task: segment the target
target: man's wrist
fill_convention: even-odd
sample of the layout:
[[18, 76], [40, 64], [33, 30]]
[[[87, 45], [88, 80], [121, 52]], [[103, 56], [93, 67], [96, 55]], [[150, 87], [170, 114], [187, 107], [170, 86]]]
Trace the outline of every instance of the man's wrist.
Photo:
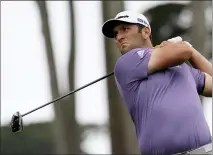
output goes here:
[[191, 47], [192, 49], [192, 55], [190, 59], [192, 59], [200, 55], [200, 54], [195, 48]]
[[192, 50], [192, 54], [190, 59], [193, 59], [191, 58], [195, 57], [199, 55], [199, 53], [189, 42], [185, 41], [183, 41], [184, 43], [188, 45], [191, 49]]
[[191, 58], [189, 60], [190, 64], [193, 66], [194, 63], [193, 62], [194, 58], [198, 57], [197, 56], [197, 52], [192, 46], [191, 49], [192, 47], [192, 51]]

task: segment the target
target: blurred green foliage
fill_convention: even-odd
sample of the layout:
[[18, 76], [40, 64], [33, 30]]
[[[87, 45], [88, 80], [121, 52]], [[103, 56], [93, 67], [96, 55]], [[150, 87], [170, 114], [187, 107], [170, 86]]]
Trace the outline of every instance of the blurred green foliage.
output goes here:
[[[152, 30], [152, 41], [154, 46], [159, 44], [163, 41], [164, 41], [173, 37], [180, 36], [185, 40], [189, 41], [192, 39], [190, 34], [192, 29], [191, 19], [192, 11], [191, 4], [175, 4], [169, 3], [171, 4], [166, 4], [158, 5], [142, 13], [149, 19]], [[207, 39], [208, 42], [209, 40], [208, 46], [211, 46], [211, 47], [208, 47], [206, 51], [205, 50], [208, 59], [212, 59], [212, 44], [211, 45], [212, 40], [211, 39]], [[207, 34], [206, 38], [212, 38], [212, 30], [211, 28], [207, 28]], [[211, 5], [206, 5], [208, 10], [213, 9], [209, 6]], [[182, 19], [180, 18], [185, 18], [184, 22], [180, 20]], [[206, 25], [210, 25], [212, 24], [208, 24]]]
[[[13, 133], [10, 127], [11, 126], [2, 126], [1, 129], [1, 155], [6, 154], [54, 154], [55, 152], [55, 146], [53, 132], [54, 123], [52, 122], [45, 122], [43, 123], [37, 123], [26, 125], [24, 125], [24, 130], [21, 132]], [[87, 124], [85, 125], [80, 125], [80, 132], [82, 133], [81, 138], [81, 142], [86, 139], [92, 133], [96, 133], [100, 132], [104, 133], [108, 133], [108, 124], [99, 125], [93, 124]]]
[[52, 132], [52, 123], [40, 123], [38, 124], [32, 124], [25, 126], [24, 127], [24, 131], [15, 133], [12, 132], [10, 126], [5, 126], [1, 127], [1, 154], [50, 154], [54, 153], [53, 146], [54, 146]]
[[[176, 23], [178, 16], [183, 9], [184, 9], [185, 5], [181, 4], [167, 4], [163, 5], [159, 5], [150, 9], [143, 14], [149, 18], [149, 19], [152, 30], [152, 40], [154, 45], [160, 44], [160, 43], [166, 39], [168, 39], [173, 37], [180, 36], [186, 33], [188, 29], [182, 27], [176, 24]], [[165, 28], [164, 33], [161, 33], [161, 32], [163, 28]]]

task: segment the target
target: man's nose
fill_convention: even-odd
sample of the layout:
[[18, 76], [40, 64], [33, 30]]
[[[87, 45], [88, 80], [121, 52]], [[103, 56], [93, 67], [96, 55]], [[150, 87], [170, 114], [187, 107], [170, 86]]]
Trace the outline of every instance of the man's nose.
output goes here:
[[120, 40], [124, 39], [124, 33], [120, 31], [118, 31], [116, 39], [119, 41], [122, 41]]

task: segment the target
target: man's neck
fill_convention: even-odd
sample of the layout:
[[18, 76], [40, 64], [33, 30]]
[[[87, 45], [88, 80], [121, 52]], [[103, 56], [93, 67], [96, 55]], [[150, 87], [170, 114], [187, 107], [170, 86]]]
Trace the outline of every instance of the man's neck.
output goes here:
[[[141, 47], [138, 47], [138, 48], [154, 48], [151, 42], [147, 42], [146, 44], [141, 45]], [[128, 51], [125, 52], [121, 52], [122, 55], [123, 55], [128, 52]], [[131, 51], [129, 50], [129, 51]]]
[[151, 42], [145, 42], [147, 43], [143, 44], [141, 48], [153, 48], [153, 46]]

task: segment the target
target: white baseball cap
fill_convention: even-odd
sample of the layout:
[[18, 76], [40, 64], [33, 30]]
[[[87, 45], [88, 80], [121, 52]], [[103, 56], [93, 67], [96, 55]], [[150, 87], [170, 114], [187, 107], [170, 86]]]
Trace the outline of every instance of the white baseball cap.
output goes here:
[[108, 20], [103, 24], [102, 29], [102, 31], [105, 36], [109, 38], [114, 38], [114, 31], [113, 33], [114, 28], [119, 22], [123, 22], [135, 24], [140, 24], [150, 28], [150, 32], [151, 30], [151, 28], [149, 23], [146, 17], [142, 14], [137, 12], [129, 11], [124, 11], [119, 13], [114, 17], [116, 18]]

